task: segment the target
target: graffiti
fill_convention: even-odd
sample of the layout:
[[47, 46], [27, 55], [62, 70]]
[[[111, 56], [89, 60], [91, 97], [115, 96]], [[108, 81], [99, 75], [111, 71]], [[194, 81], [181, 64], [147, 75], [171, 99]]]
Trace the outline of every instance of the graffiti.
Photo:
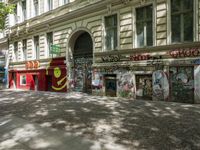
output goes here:
[[194, 87], [194, 72], [193, 67], [180, 66], [178, 67], [171, 67], [170, 70], [170, 76], [172, 88], [171, 89], [172, 97], [172, 101], [178, 102], [182, 102], [193, 103], [194, 95], [194, 91], [193, 93]]
[[107, 55], [109, 56], [105, 56], [101, 57], [102, 62], [116, 62], [120, 61], [121, 57], [120, 55]]
[[150, 54], [142, 54], [140, 55], [136, 54], [134, 55], [130, 55], [130, 60], [132, 61], [136, 61], [147, 60], [151, 59], [151, 58]]
[[92, 59], [88, 58], [87, 59], [85, 58], [77, 58], [75, 59], [74, 74], [74, 87], [75, 91], [84, 92], [82, 91], [89, 92], [91, 92], [87, 90], [91, 90], [92, 84], [91, 86], [92, 78]]
[[46, 75], [51, 75], [52, 77], [52, 79], [51, 88], [56, 91], [60, 91], [65, 90], [67, 85], [67, 81], [66, 70], [64, 69], [62, 69], [62, 65], [64, 66], [64, 65], [64, 61], [62, 61], [63, 64], [62, 64], [58, 65], [58, 61], [60, 60], [56, 60], [52, 59], [49, 63], [46, 69]]
[[34, 69], [32, 68], [36, 69], [39, 68], [40, 63], [38, 62], [40, 61], [28, 61], [28, 63], [27, 61], [25, 65], [26, 69]]
[[115, 71], [120, 69], [121, 67], [119, 65], [115, 65], [111, 67], [101, 68], [100, 70], [102, 73], [107, 74], [115, 72]]
[[168, 98], [169, 94], [169, 85], [167, 77], [164, 71], [158, 70], [154, 72], [153, 72], [152, 76], [153, 80], [153, 100], [166, 100]]
[[197, 60], [192, 60], [194, 61], [190, 62], [196, 65], [200, 65], [200, 59], [195, 59]]
[[151, 59], [153, 61], [149, 62], [153, 65], [156, 64], [161, 63], [162, 56], [152, 56]]
[[93, 70], [92, 86], [92, 90], [94, 95], [100, 95], [98, 96], [103, 95], [102, 86], [103, 88], [103, 75], [96, 69]]
[[170, 56], [174, 58], [187, 57], [194, 57], [199, 56], [200, 53], [199, 48], [192, 48], [190, 49], [179, 49], [173, 50], [169, 52]]
[[135, 95], [135, 90], [134, 81], [133, 74], [131, 73], [123, 73], [125, 74], [121, 74], [119, 77], [118, 84], [117, 90], [118, 89], [119, 96], [124, 97], [133, 98]]
[[195, 87], [195, 101], [196, 103], [200, 103], [200, 65], [196, 66], [195, 65], [194, 73], [195, 83], [194, 87], [195, 85], [194, 89]]
[[[67, 84], [66, 79], [68, 77], [65, 76], [63, 77], [59, 80], [57, 82], [58, 87], [57, 87], [54, 85], [52, 85], [52, 88], [57, 91], [59, 91], [66, 87]], [[61, 71], [59, 67], [55, 67], [54, 70], [54, 76], [56, 79], [60, 78], [62, 72]], [[62, 86], [62, 81], [63, 83], [65, 79], [65, 82]]]
[[136, 78], [136, 87], [137, 85], [136, 90], [137, 88], [136, 92], [136, 96], [139, 98], [148, 99], [152, 99], [152, 76], [150, 75], [137, 75]]

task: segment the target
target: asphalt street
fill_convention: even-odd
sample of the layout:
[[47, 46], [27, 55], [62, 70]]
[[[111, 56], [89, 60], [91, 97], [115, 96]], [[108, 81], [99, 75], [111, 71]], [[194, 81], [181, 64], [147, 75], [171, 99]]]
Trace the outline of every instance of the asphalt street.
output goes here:
[[43, 92], [21, 91], [0, 91], [0, 150], [86, 150], [175, 150], [200, 150], [200, 104], [189, 104], [139, 100], [131, 100], [118, 98], [91, 96], [81, 93], [59, 93]]

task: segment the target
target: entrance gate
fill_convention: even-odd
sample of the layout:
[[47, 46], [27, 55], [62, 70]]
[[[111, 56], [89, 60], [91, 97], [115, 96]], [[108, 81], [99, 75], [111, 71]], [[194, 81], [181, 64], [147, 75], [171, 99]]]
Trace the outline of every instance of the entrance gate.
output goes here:
[[92, 92], [92, 71], [93, 53], [93, 44], [92, 39], [89, 33], [85, 32], [83, 32], [83, 33], [79, 35], [75, 42], [73, 54], [74, 62], [74, 68], [73, 72], [74, 76], [74, 90], [76, 91], [90, 93]]

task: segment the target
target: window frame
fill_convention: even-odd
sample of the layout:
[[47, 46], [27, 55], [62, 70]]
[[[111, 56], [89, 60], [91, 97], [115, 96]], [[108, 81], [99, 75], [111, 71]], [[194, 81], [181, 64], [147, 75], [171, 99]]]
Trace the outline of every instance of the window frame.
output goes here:
[[[27, 19], [27, 1], [26, 0], [23, 0], [21, 2], [22, 21], [25, 21]], [[23, 6], [25, 6], [25, 9], [24, 8]], [[25, 3], [25, 5], [22, 4]], [[24, 11], [25, 10], [25, 11]]]
[[[46, 0], [47, 5], [46, 8], [47, 11], [50, 11], [54, 9], [54, 0]], [[53, 2], [52, 3], [51, 5], [52, 7], [50, 9], [50, 5], [49, 1]]]
[[[27, 39], [24, 39], [22, 40], [22, 51], [23, 51], [23, 59], [24, 61], [27, 61]], [[26, 45], [24, 46], [24, 44]], [[25, 44], [26, 43], [26, 44]]]
[[46, 34], [46, 44], [47, 54], [47, 58], [49, 58], [51, 54], [50, 52], [50, 48], [48, 42], [48, 34], [51, 33], [52, 35], [52, 44], [54, 44], [54, 32], [52, 31], [48, 32]]
[[19, 7], [17, 2], [16, 6], [13, 11], [14, 11], [14, 15], [13, 13], [14, 17], [14, 24], [17, 24], [19, 22], [18, 15], [18, 9]]
[[171, 19], [172, 19], [171, 16], [171, 0], [167, 0], [167, 21], [168, 19], [167, 24], [167, 36], [168, 34], [167, 42], [168, 44], [172, 44], [187, 43], [194, 42], [199, 40], [198, 33], [199, 28], [198, 27], [198, 15], [199, 13], [194, 13], [198, 11], [199, 12], [198, 7], [199, 3], [198, 0], [193, 0], [193, 41], [184, 41], [176, 42], [172, 42], [172, 34], [171, 30], [172, 32]]
[[[39, 60], [40, 58], [40, 36], [39, 35], [35, 35], [33, 38], [33, 45], [34, 55], [34, 59]], [[36, 49], [36, 45], [35, 40], [37, 36], [38, 38], [38, 52]]]
[[14, 52], [14, 59], [16, 63], [18, 60], [18, 41], [15, 41], [14, 44], [14, 50], [13, 48]]
[[[133, 7], [133, 44], [134, 48], [139, 48], [150, 47], [156, 46], [156, 2], [153, 0], [150, 1], [145, 3], [141, 5], [142, 4], [139, 4]], [[152, 46], [149, 46], [145, 45], [141, 47], [138, 46], [137, 43], [137, 35], [136, 20], [136, 9], [139, 8], [145, 7], [150, 5], [152, 5], [153, 9], [152, 10]]]
[[[20, 85], [25, 86], [27, 85], [27, 79], [26, 74], [22, 74], [24, 75], [20, 75]], [[23, 83], [23, 77], [25, 77], [25, 83]]]
[[[118, 50], [120, 46], [120, 35], [119, 37], [120, 33], [120, 20], [119, 15], [120, 17], [119, 10], [117, 13], [116, 11], [107, 15], [102, 16], [103, 18], [103, 30], [102, 37], [103, 37], [102, 39], [103, 51], [111, 51]], [[117, 38], [116, 36], [117, 41], [116, 48], [112, 49], [107, 49], [106, 44], [106, 30], [105, 21], [106, 23], [105, 19], [106, 20], [105, 18], [111, 16], [113, 16], [116, 15], [117, 21], [117, 27], [116, 25], [117, 31]]]
[[[39, 0], [33, 0], [33, 11], [34, 11], [34, 14], [33, 17], [35, 17], [39, 15]], [[36, 4], [36, 1], [37, 1], [37, 11], [36, 11], [36, 7], [35, 7], [36, 5], [35, 5]], [[37, 12], [37, 13], [36, 13]]]

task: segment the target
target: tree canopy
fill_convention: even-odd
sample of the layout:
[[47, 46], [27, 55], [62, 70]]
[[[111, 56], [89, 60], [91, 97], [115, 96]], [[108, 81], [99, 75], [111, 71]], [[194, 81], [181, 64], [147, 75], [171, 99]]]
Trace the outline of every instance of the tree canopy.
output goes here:
[[0, 30], [4, 29], [5, 27], [5, 23], [7, 15], [14, 12], [15, 5], [11, 4], [7, 4], [2, 2], [0, 2]]

